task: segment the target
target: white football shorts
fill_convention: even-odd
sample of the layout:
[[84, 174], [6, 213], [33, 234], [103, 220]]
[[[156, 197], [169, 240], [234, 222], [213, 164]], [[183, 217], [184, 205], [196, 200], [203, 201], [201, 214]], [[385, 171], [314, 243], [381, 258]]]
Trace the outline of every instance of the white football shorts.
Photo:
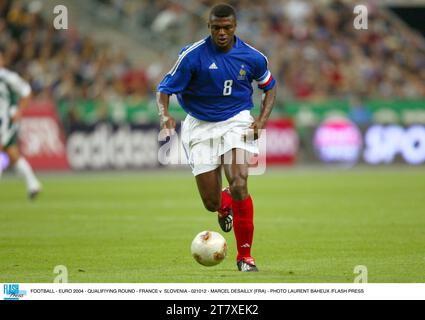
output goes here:
[[[258, 141], [249, 137], [253, 135], [252, 130], [248, 130], [251, 124], [255, 121], [248, 110], [244, 110], [235, 116], [224, 121], [218, 122], [209, 122], [199, 120], [190, 115], [187, 116], [183, 123], [181, 131], [182, 144], [194, 176], [214, 170], [222, 164], [221, 157], [234, 148], [239, 149], [246, 150], [248, 154], [255, 155], [259, 154]], [[248, 139], [243, 138], [248, 135]]]

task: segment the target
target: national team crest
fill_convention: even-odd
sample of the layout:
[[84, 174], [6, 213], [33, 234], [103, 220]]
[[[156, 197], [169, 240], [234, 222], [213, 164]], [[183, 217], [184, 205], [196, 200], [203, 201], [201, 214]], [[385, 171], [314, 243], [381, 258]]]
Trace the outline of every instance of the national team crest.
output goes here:
[[240, 68], [239, 74], [237, 79], [240, 80], [245, 80], [246, 78], [246, 70], [244, 69], [244, 65], [241, 65], [241, 70]]

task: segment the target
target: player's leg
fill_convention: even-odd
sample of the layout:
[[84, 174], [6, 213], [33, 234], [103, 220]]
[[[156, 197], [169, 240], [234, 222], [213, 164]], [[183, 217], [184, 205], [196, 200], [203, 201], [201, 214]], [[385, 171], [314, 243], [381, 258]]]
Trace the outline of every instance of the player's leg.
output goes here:
[[[233, 221], [233, 226], [237, 244], [238, 255], [237, 256], [237, 264], [240, 271], [258, 271], [254, 260], [251, 255], [251, 250], [253, 239], [254, 227], [253, 218], [254, 212], [252, 199], [248, 191], [248, 168], [246, 151], [241, 149], [233, 149], [231, 152], [231, 161], [225, 161], [224, 166], [225, 174], [229, 183], [232, 199]], [[228, 154], [225, 159], [229, 159]]]
[[213, 212], [218, 212], [218, 221], [220, 226], [224, 232], [230, 232], [232, 228], [231, 197], [229, 193], [222, 190], [222, 181], [221, 156], [218, 155], [218, 135], [215, 123], [211, 123], [200, 121], [188, 115], [182, 126], [181, 132], [182, 138], [182, 145], [196, 181], [201, 198], [206, 209]]
[[195, 176], [199, 192], [204, 205], [207, 210], [213, 212], [218, 212], [218, 221], [220, 226], [224, 232], [229, 232], [232, 230], [233, 218], [231, 207], [232, 201], [230, 194], [226, 189], [222, 191], [222, 180], [221, 165], [214, 170], [204, 173]]
[[202, 200], [205, 207], [208, 211], [215, 212], [220, 209], [221, 203], [221, 190], [222, 184], [221, 165], [214, 170], [197, 175], [195, 177], [200, 195]]
[[17, 173], [24, 178], [27, 187], [28, 195], [31, 200], [35, 198], [41, 190], [41, 185], [34, 173], [30, 165], [25, 158], [21, 156], [18, 148], [16, 144], [13, 144], [8, 146], [5, 150], [9, 157], [10, 161], [10, 165], [14, 167]]

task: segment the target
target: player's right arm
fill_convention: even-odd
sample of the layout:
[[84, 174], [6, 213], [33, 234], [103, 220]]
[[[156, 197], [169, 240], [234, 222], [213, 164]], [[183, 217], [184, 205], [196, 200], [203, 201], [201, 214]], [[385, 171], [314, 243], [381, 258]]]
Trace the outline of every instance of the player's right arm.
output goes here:
[[[194, 69], [191, 62], [192, 55], [191, 54], [193, 46], [183, 49], [173, 67], [166, 75], [161, 82], [158, 87], [156, 100], [160, 118], [161, 129], [174, 130], [176, 125], [175, 119], [169, 114], [169, 102], [171, 94], [177, 94], [182, 92], [186, 89], [190, 82]], [[173, 132], [167, 131], [167, 136]]]
[[157, 98], [156, 104], [157, 102], [158, 111], [160, 119], [160, 126], [162, 130], [165, 130], [166, 136], [170, 136], [173, 132], [176, 126], [176, 122], [174, 118], [169, 114], [169, 101], [170, 95], [162, 92], [160, 92], [158, 90], [156, 100]]

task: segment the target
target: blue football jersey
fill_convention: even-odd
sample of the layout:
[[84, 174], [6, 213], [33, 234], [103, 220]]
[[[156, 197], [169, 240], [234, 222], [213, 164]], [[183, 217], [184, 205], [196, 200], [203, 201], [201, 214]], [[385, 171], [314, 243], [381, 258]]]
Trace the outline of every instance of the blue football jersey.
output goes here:
[[181, 52], [175, 64], [158, 86], [158, 91], [169, 95], [176, 94], [180, 105], [187, 113], [200, 120], [211, 122], [225, 121], [244, 110], [250, 110], [253, 106], [252, 96], [253, 92], [252, 81], [256, 80], [260, 89], [267, 91], [273, 88], [276, 83], [271, 73], [268, 69], [268, 61], [265, 55], [236, 37], [234, 46], [230, 51], [223, 53], [214, 44], [211, 36], [184, 48]]

